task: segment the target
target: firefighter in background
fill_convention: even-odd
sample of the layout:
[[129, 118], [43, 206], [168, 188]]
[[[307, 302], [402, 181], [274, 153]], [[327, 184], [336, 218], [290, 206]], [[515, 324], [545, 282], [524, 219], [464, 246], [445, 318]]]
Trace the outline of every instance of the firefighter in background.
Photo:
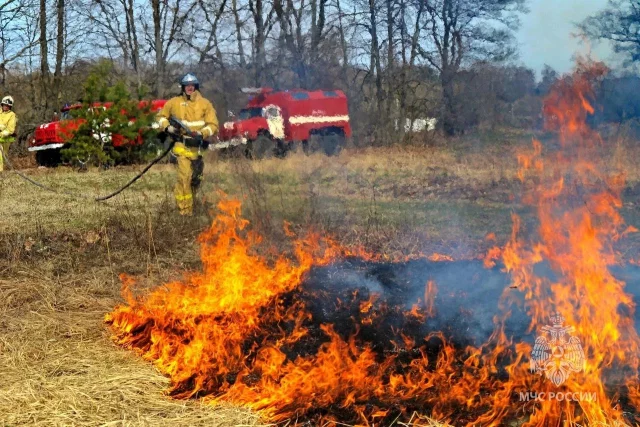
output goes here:
[[[194, 74], [188, 73], [180, 81], [182, 91], [181, 95], [170, 99], [158, 114], [158, 127], [173, 135], [178, 131], [169, 124], [168, 118], [174, 116], [185, 124], [201, 138], [206, 138], [215, 134], [218, 130], [218, 122], [215, 110], [210, 102], [202, 96], [199, 90], [199, 81]], [[177, 168], [178, 176], [174, 191], [175, 199], [181, 215], [193, 215], [193, 187], [197, 187], [202, 176], [204, 165], [200, 152], [202, 147], [194, 147], [187, 141], [179, 141], [174, 145], [173, 152], [177, 159]]]
[[4, 156], [8, 156], [9, 148], [11, 144], [15, 141], [15, 135], [17, 120], [16, 114], [12, 111], [14, 102], [13, 98], [10, 96], [5, 96], [0, 102], [2, 109], [0, 112], [0, 149], [3, 151], [0, 154], [0, 171], [4, 171]]

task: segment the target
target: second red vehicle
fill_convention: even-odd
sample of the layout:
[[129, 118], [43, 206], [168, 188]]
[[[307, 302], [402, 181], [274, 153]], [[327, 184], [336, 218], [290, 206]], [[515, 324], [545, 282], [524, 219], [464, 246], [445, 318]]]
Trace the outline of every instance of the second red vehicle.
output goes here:
[[268, 87], [258, 89], [244, 89], [243, 92], [253, 94], [247, 106], [238, 113], [234, 120], [225, 122], [221, 127], [219, 133], [219, 141], [213, 148], [226, 148], [236, 146], [243, 147], [251, 157], [257, 158], [268, 157], [272, 155], [285, 152], [299, 143], [307, 153], [319, 149], [330, 155], [336, 154], [344, 145], [347, 138], [351, 137], [351, 128], [349, 118], [347, 99], [341, 90], [322, 90], [310, 91], [300, 90], [274, 91]]
[[[54, 121], [40, 125], [35, 130], [33, 138], [29, 142], [28, 151], [35, 152], [36, 160], [39, 165], [53, 166], [61, 162], [61, 150], [69, 145], [69, 142], [79, 127], [85, 120], [71, 117], [71, 111], [82, 108], [83, 104], [79, 104], [68, 105], [61, 109], [61, 115]], [[93, 137], [103, 142], [108, 143], [117, 148], [123, 147], [131, 144], [136, 145], [140, 145], [144, 142], [141, 135], [136, 140], [130, 141], [117, 134], [112, 134], [108, 131], [108, 127], [94, 133]], [[157, 112], [161, 110], [167, 101], [159, 98], [159, 100], [141, 101], [137, 104], [139, 109], [150, 108], [150, 112]], [[96, 103], [90, 108], [109, 108], [114, 104], [110, 103]]]

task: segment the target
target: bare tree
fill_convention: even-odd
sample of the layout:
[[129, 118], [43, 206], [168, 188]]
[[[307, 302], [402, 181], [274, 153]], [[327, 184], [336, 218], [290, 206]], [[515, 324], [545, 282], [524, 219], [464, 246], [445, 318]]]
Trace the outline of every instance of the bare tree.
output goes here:
[[311, 0], [311, 31], [310, 54], [309, 56], [311, 64], [316, 64], [318, 60], [319, 48], [325, 34], [326, 14], [326, 7], [328, 0]]
[[586, 35], [595, 40], [606, 40], [611, 41], [616, 52], [624, 53], [629, 55], [631, 61], [636, 61], [640, 60], [640, 3], [636, 0], [609, 0], [607, 7], [603, 10], [594, 15], [589, 17], [578, 26]]
[[252, 50], [254, 69], [254, 82], [256, 86], [261, 84], [263, 77], [264, 69], [266, 62], [266, 39], [272, 25], [271, 21], [274, 8], [269, 8], [264, 0], [248, 0], [248, 7], [251, 13], [254, 25], [254, 32], [252, 39]]
[[[154, 91], [157, 96], [162, 96], [166, 71], [167, 63], [186, 42], [191, 40], [194, 35], [193, 31], [185, 30], [186, 22], [194, 16], [197, 6], [204, 3], [191, 0], [151, 0], [152, 25], [149, 25], [149, 21], [143, 14], [139, 17], [146, 40], [147, 50], [154, 53], [155, 70], [154, 77]], [[205, 17], [209, 19], [208, 9], [205, 9]]]
[[113, 45], [118, 47], [125, 64], [131, 67], [136, 77], [136, 83], [139, 90], [142, 85], [142, 74], [139, 38], [136, 21], [134, 0], [89, 0], [86, 14], [93, 26], [93, 34], [98, 39], [94, 41], [94, 46], [106, 50], [113, 57]]
[[[400, 5], [401, 11], [401, 18], [400, 22], [401, 30], [402, 62], [402, 70], [399, 77], [396, 93], [398, 94], [398, 131], [402, 137], [404, 133], [404, 124], [407, 118], [409, 104], [408, 101], [412, 77], [410, 74], [415, 67], [418, 56], [418, 49], [421, 36], [421, 24], [423, 15], [425, 8], [425, 2], [418, 2], [415, 10], [409, 10], [409, 5], [406, 4], [406, 0], [402, 0]], [[407, 22], [412, 15], [414, 19], [411, 26], [412, 32]]]
[[38, 14], [37, 7], [30, 0], [2, 0], [0, 3], [0, 84], [4, 86], [6, 79], [7, 65], [27, 55], [32, 47], [36, 46], [39, 42], [38, 34], [34, 34], [31, 23], [37, 18]]
[[189, 0], [151, 0], [152, 25], [149, 25], [148, 20], [141, 16], [140, 21], [144, 32], [148, 50], [154, 53], [155, 68], [154, 79], [154, 91], [157, 96], [162, 96], [167, 63], [179, 47], [183, 45], [186, 41], [191, 40], [192, 32], [185, 32], [185, 24], [188, 18], [192, 16], [198, 4], [204, 9], [206, 19], [209, 19], [208, 8], [205, 7], [203, 2], [197, 2]]
[[[374, 136], [395, 141], [394, 122], [401, 133], [406, 119], [425, 118], [439, 113], [446, 132], [452, 134], [466, 124], [490, 119], [496, 123], [504, 118], [504, 105], [512, 107], [516, 101], [504, 100], [477, 81], [467, 84], [464, 79], [481, 77], [492, 85], [499, 84], [499, 71], [469, 71], [481, 59], [493, 66], [513, 54], [512, 33], [517, 24], [515, 13], [523, 10], [524, 0], [111, 0], [0, 0], [0, 65], [27, 56], [20, 69], [31, 76], [27, 81], [34, 87], [33, 103], [39, 105], [48, 75], [49, 67], [53, 72], [53, 85], [48, 90], [60, 100], [81, 95], [78, 85], [98, 59], [114, 63], [113, 72], [132, 75], [131, 83], [140, 90], [147, 84], [160, 98], [168, 76], [179, 72], [188, 63], [205, 79], [214, 76], [218, 90], [253, 81], [258, 86], [266, 84], [275, 87], [336, 87], [347, 92], [357, 128]], [[462, 90], [481, 92], [494, 109], [475, 116], [475, 109], [459, 109]], [[238, 100], [226, 97], [223, 92], [214, 96], [222, 108]], [[28, 13], [30, 27], [19, 28], [25, 21], [19, 13]], [[477, 117], [476, 121], [459, 119], [461, 113]], [[53, 21], [44, 20], [46, 11]]]
[[197, 11], [197, 14], [203, 17], [202, 22], [196, 21], [193, 28], [182, 36], [182, 41], [196, 51], [198, 55], [198, 63], [202, 63], [209, 60], [222, 64], [222, 54], [219, 41], [220, 24], [227, 9], [227, 0], [199, 0], [194, 5]]
[[293, 64], [293, 69], [298, 78], [298, 85], [302, 87], [308, 87], [307, 68], [307, 63], [305, 59], [305, 42], [303, 36], [302, 20], [306, 6], [305, 0], [300, 0], [297, 5], [291, 0], [274, 0], [274, 8], [280, 28], [280, 34], [285, 48], [291, 56], [291, 61]]
[[243, 23], [240, 18], [240, 15], [237, 0], [231, 0], [231, 11], [233, 15], [236, 34], [237, 49], [238, 53], [239, 63], [241, 67], [245, 67], [246, 63], [244, 51], [243, 40]]
[[136, 74], [138, 90], [142, 85], [140, 53], [137, 30], [136, 29], [136, 20], [134, 14], [134, 0], [120, 0], [120, 4], [121, 4], [125, 13], [125, 24], [127, 38], [126, 39], [129, 45], [131, 56], [131, 65]]
[[394, 99], [391, 94], [395, 85], [394, 80], [394, 74], [396, 69], [395, 58], [395, 36], [397, 24], [396, 19], [396, 13], [397, 5], [395, 0], [384, 0], [384, 4], [386, 17], [387, 43], [386, 77], [387, 83], [387, 94], [386, 113], [387, 117], [390, 117]]
[[370, 73], [375, 76], [376, 96], [377, 102], [376, 111], [379, 112], [382, 107], [384, 100], [384, 96], [382, 84], [382, 70], [380, 56], [380, 45], [378, 37], [378, 6], [375, 0], [368, 0], [368, 18], [369, 16], [368, 29], [371, 41], [370, 52]]
[[443, 101], [442, 122], [445, 133], [452, 136], [456, 131], [456, 103], [454, 85], [455, 79], [464, 61], [482, 60], [501, 61], [515, 54], [513, 42], [513, 32], [519, 25], [516, 13], [525, 11], [524, 0], [417, 0], [424, 3], [425, 14], [423, 22], [426, 46], [418, 45], [421, 54], [440, 74]]
[[345, 31], [345, 26], [343, 22], [345, 17], [341, 5], [340, 0], [336, 0], [336, 4], [338, 25], [338, 31], [339, 37], [342, 56], [342, 76], [344, 84], [347, 84], [348, 78], [347, 73], [349, 65], [349, 51], [346, 40]]
[[40, 0], [40, 11], [39, 15], [40, 17], [39, 21], [40, 29], [39, 41], [40, 47], [40, 69], [43, 83], [43, 87], [46, 91], [46, 86], [48, 85], [49, 75], [48, 55], [47, 24], [47, 4], [46, 0]]
[[56, 12], [57, 16], [56, 41], [56, 57], [54, 75], [54, 84], [53, 86], [56, 94], [56, 98], [58, 105], [61, 101], [62, 95], [61, 89], [62, 67], [65, 54], [65, 40], [64, 36], [65, 28], [65, 0], [57, 0]]
[[160, 96], [162, 76], [164, 75], [163, 44], [162, 35], [161, 12], [161, 0], [151, 0], [152, 13], [153, 19], [153, 46], [155, 51], [156, 63], [155, 90], [156, 96]]
[[326, 19], [326, 12], [328, 0], [310, 0], [307, 4], [306, 0], [274, 0], [274, 8], [279, 25], [281, 45], [289, 54], [289, 59], [293, 64], [293, 70], [297, 77], [299, 87], [314, 87], [317, 81], [315, 69], [321, 61], [320, 51], [323, 43], [327, 38]]

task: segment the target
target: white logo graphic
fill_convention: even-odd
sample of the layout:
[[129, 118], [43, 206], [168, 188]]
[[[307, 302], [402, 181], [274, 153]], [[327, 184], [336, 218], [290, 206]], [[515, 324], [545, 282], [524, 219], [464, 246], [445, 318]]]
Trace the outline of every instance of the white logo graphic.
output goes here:
[[541, 330], [550, 336], [537, 336], [532, 353], [530, 364], [530, 370], [541, 375], [543, 374], [557, 386], [561, 385], [569, 376], [571, 372], [579, 372], [584, 369], [585, 361], [584, 353], [579, 338], [567, 335], [575, 330], [572, 326], [562, 326], [565, 319], [559, 314], [555, 314], [550, 317], [553, 326], [543, 326]]

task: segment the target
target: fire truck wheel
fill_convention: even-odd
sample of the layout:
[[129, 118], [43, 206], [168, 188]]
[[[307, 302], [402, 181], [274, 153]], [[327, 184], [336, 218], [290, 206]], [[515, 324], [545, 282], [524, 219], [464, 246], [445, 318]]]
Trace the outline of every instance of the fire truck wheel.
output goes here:
[[61, 161], [61, 154], [59, 149], [53, 149], [49, 150], [36, 151], [35, 158], [36, 162], [39, 166], [43, 166], [50, 167], [57, 166]]
[[310, 155], [310, 154], [314, 153], [320, 149], [322, 145], [322, 135], [316, 133], [310, 134], [310, 135], [308, 140], [303, 142], [303, 150], [306, 155]]
[[256, 139], [250, 142], [249, 153], [252, 159], [256, 159], [271, 158], [275, 153], [275, 142], [267, 136], [263, 135], [259, 135]]
[[324, 135], [322, 139], [322, 148], [325, 154], [329, 156], [337, 155], [345, 144], [345, 138], [343, 134], [335, 133], [329, 133], [331, 134]]
[[286, 143], [281, 140], [277, 140], [276, 143], [275, 155], [279, 158], [284, 158], [286, 157], [288, 152], [293, 150], [293, 143], [291, 142]]

